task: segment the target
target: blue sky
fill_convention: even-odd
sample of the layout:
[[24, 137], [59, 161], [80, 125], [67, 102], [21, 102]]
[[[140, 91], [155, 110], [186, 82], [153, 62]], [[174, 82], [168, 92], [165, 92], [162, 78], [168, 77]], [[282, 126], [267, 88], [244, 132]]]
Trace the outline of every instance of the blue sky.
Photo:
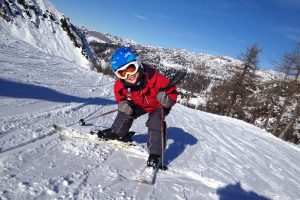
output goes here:
[[259, 57], [261, 69], [272, 69], [272, 61], [279, 61], [281, 56], [286, 52], [291, 51], [295, 46], [297, 41], [300, 41], [300, 0], [190, 0], [89, 0], [85, 1], [79, 0], [51, 0], [61, 12], [68, 16], [73, 24], [86, 27], [90, 29], [105, 33], [110, 33], [125, 38], [132, 39], [141, 44], [169, 48], [182, 48], [189, 51], [206, 52], [215, 55], [226, 55], [235, 58], [248, 47], [256, 42], [263, 50]]

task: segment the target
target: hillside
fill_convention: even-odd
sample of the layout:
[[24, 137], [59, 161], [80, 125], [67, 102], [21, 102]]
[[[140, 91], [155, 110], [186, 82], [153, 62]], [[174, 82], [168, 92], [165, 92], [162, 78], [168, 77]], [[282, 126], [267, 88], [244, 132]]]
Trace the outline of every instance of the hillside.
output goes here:
[[42, 51], [44, 51], [52, 55], [60, 56], [71, 61], [81, 64], [83, 66], [87, 66], [89, 60], [93, 60], [94, 56], [90, 47], [85, 37], [76, 26], [70, 23], [69, 19], [57, 10], [55, 6], [49, 0], [40, 0], [36, 1], [28, 0], [19, 0], [15, 1], [7, 0], [0, 0], [0, 27], [7, 33], [28, 43]]

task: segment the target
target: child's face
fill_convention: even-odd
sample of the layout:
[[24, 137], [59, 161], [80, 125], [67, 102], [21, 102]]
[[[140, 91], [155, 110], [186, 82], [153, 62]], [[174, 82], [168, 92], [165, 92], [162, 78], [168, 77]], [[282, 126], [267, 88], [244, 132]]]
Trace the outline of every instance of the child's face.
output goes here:
[[135, 84], [140, 74], [140, 72], [138, 72], [132, 75], [130, 75], [128, 74], [126, 79], [124, 79], [125, 81], [131, 84]]

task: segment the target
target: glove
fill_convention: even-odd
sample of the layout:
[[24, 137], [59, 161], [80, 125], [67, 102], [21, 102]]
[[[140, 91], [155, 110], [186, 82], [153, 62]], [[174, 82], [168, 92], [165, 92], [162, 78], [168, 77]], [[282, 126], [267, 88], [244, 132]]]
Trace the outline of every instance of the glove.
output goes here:
[[156, 98], [161, 105], [165, 108], [170, 108], [172, 106], [172, 102], [168, 95], [163, 91], [161, 91], [157, 94]]
[[123, 113], [127, 115], [132, 115], [133, 111], [133, 109], [130, 105], [130, 102], [127, 100], [123, 100], [119, 102], [118, 105], [118, 110]]

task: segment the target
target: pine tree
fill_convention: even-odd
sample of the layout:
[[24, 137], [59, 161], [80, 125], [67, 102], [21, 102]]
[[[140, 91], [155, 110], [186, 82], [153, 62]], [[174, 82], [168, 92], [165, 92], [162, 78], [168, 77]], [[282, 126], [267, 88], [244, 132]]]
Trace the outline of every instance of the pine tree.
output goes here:
[[242, 61], [242, 63], [239, 69], [235, 73], [230, 81], [228, 82], [230, 91], [228, 92], [229, 96], [229, 101], [227, 105], [228, 105], [225, 113], [226, 116], [231, 116], [235, 113], [234, 108], [237, 110], [243, 110], [241, 107], [246, 104], [247, 99], [252, 93], [252, 91], [255, 87], [255, 73], [258, 68], [258, 55], [261, 51], [257, 44], [253, 44], [253, 45], [246, 49], [246, 52], [241, 54], [240, 58]]

